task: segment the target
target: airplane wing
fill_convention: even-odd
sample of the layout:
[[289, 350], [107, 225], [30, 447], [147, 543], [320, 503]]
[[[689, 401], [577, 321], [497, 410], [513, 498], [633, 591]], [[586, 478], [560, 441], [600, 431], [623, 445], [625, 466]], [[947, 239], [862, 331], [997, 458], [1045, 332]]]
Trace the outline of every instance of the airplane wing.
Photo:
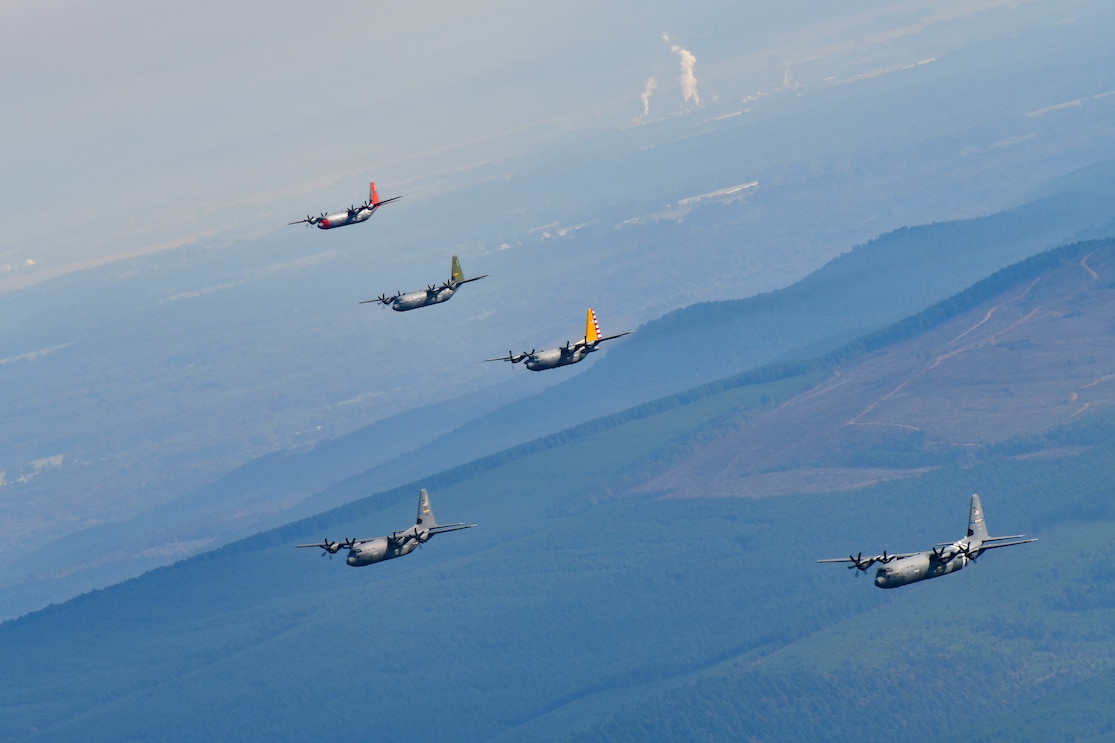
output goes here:
[[340, 550], [350, 548], [355, 545], [361, 544], [373, 540], [367, 539], [356, 539], [350, 538], [340, 541], [332, 541], [327, 538], [321, 542], [310, 544], [303, 544], [295, 545], [295, 548], [320, 548], [330, 554], [334, 554]]
[[334, 554], [343, 548], [350, 546], [354, 540], [336, 541], [332, 541], [327, 538], [319, 543], [294, 545], [297, 548], [320, 548], [330, 555]]
[[485, 362], [498, 361], [508, 361], [514, 364], [518, 363], [529, 357], [531, 354], [524, 352], [518, 355], [513, 355], [510, 351], [507, 356], [503, 356], [484, 360]]
[[842, 563], [865, 564], [866, 567], [876, 562], [880, 562], [885, 563], [897, 559], [913, 556], [919, 554], [918, 552], [910, 553], [890, 553], [884, 552], [883, 554], [871, 556], [872, 555], [864, 556], [861, 554], [856, 557], [851, 556], [840, 558], [830, 558], [817, 560], [816, 563]]

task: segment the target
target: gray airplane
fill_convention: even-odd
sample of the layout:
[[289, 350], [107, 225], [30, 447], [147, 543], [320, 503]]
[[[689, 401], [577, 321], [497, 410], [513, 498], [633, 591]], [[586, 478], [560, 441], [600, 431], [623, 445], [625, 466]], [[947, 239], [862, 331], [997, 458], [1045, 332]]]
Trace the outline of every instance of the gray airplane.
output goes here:
[[969, 526], [965, 537], [955, 542], [938, 544], [931, 550], [922, 552], [878, 555], [865, 557], [861, 553], [854, 557], [817, 560], [818, 563], [839, 563], [850, 562], [849, 568], [865, 572], [873, 563], [881, 563], [874, 580], [875, 585], [881, 588], [893, 588], [958, 571], [974, 561], [984, 552], [991, 549], [1013, 546], [1038, 541], [1034, 539], [1021, 539], [1026, 535], [1015, 535], [1000, 537], [989, 537], [979, 497], [973, 493], [971, 500]]
[[360, 304], [377, 302], [390, 307], [396, 311], [406, 311], [448, 301], [456, 292], [461, 285], [484, 278], [488, 275], [465, 279], [457, 256], [453, 255], [452, 260], [450, 279], [440, 286], [428, 285], [427, 289], [406, 293], [399, 292], [391, 298], [382, 293], [378, 298], [359, 302]]
[[369, 219], [379, 207], [398, 200], [401, 196], [394, 197], [384, 200], [379, 199], [375, 184], [371, 181], [368, 200], [359, 207], [351, 206], [346, 210], [330, 214], [321, 213], [320, 217], [313, 217], [309, 215], [304, 219], [289, 223], [288, 226], [303, 223], [324, 230], [360, 223]]
[[509, 361], [514, 364], [524, 361], [527, 369], [534, 371], [540, 371], [576, 363], [582, 360], [597, 349], [599, 343], [627, 335], [630, 331], [601, 338], [599, 327], [593, 310], [589, 308], [587, 312], [585, 337], [575, 343], [568, 342], [562, 347], [540, 351], [524, 352], [515, 356], [509, 351], [507, 356], [484, 360], [488, 362], [493, 361]]
[[460, 523], [438, 525], [431, 508], [428, 491], [421, 488], [416, 524], [412, 527], [403, 531], [395, 531], [389, 536], [384, 536], [371, 539], [347, 539], [341, 542], [336, 542], [325, 539], [321, 543], [296, 545], [297, 548], [311, 548], [315, 547], [323, 549], [322, 556], [335, 554], [341, 549], [349, 549], [346, 562], [349, 566], [358, 567], [372, 564], [408, 554], [435, 535], [467, 528], [472, 528], [477, 525]]

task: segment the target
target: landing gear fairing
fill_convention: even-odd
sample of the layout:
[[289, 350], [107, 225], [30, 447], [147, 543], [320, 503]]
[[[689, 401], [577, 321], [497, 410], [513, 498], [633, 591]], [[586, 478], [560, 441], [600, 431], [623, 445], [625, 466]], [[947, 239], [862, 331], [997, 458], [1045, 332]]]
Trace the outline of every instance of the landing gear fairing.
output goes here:
[[346, 565], [360, 567], [407, 555], [426, 542], [435, 535], [447, 532], [476, 527], [476, 524], [457, 523], [438, 525], [431, 508], [428, 492], [424, 487], [420, 492], [418, 511], [415, 525], [403, 531], [394, 531], [391, 535], [368, 539], [347, 539], [338, 542], [325, 539], [321, 543], [296, 545], [297, 548], [319, 548], [323, 550], [322, 556], [327, 554], [331, 556], [342, 549], [347, 549]]
[[864, 557], [861, 553], [854, 557], [817, 560], [818, 563], [853, 563], [847, 568], [864, 572], [875, 563], [882, 564], [876, 573], [874, 584], [881, 588], [893, 588], [955, 572], [973, 563], [984, 551], [1038, 541], [1034, 539], [1021, 539], [1026, 535], [1015, 535], [1000, 537], [989, 537], [979, 496], [972, 494], [971, 500], [969, 526], [965, 537], [955, 542], [938, 544], [928, 551], [909, 553], [889, 554], [885, 551], [880, 555]]
[[359, 207], [351, 206], [346, 210], [330, 214], [321, 213], [319, 217], [308, 216], [304, 219], [289, 223], [291, 225], [305, 223], [323, 230], [326, 230], [363, 222], [369, 219], [380, 206], [399, 200], [401, 196], [394, 197], [384, 200], [380, 200], [376, 189], [375, 182], [370, 182], [369, 199]]
[[546, 370], [579, 362], [598, 349], [599, 343], [627, 335], [630, 331], [606, 337], [601, 337], [599, 326], [592, 308], [587, 310], [585, 337], [576, 342], [569, 342], [558, 348], [514, 354], [510, 350], [507, 356], [488, 359], [484, 361], [508, 361], [514, 364], [524, 362], [527, 369], [534, 371]]
[[360, 304], [369, 303], [380, 303], [391, 308], [396, 311], [406, 311], [448, 301], [456, 292], [461, 285], [484, 278], [488, 274], [465, 279], [457, 256], [453, 255], [452, 259], [450, 279], [439, 286], [428, 285], [427, 289], [406, 293], [399, 292], [390, 297], [383, 293], [376, 299], [362, 301]]

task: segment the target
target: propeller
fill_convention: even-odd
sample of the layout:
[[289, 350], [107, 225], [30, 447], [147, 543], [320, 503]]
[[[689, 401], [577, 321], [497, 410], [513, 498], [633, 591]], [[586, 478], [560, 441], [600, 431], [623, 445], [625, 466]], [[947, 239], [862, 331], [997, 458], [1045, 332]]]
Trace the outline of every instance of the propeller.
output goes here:
[[331, 542], [325, 537], [320, 545], [317, 545], [323, 549], [322, 556], [329, 555], [331, 560], [333, 554], [334, 554], [339, 550], [346, 545], [339, 542]]
[[320, 220], [309, 215], [304, 219], [289, 223], [288, 222], [288, 226], [301, 223], [306, 223], [310, 226], [314, 225]]
[[361, 301], [360, 304], [369, 303], [380, 303], [386, 306], [391, 304], [398, 299], [398, 295], [389, 297], [385, 294], [381, 294], [380, 296], [374, 299]]
[[514, 364], [516, 364], [533, 355], [533, 349], [530, 353], [524, 352], [518, 355], [513, 354], [510, 350], [507, 355], [508, 356], [494, 358], [484, 360], [489, 362], [502, 360], [509, 361]]
[[875, 562], [875, 558], [870, 557], [865, 560], [862, 556], [862, 551], [855, 557], [848, 555], [853, 564], [847, 567], [850, 569], [859, 569], [857, 574], [864, 572]]

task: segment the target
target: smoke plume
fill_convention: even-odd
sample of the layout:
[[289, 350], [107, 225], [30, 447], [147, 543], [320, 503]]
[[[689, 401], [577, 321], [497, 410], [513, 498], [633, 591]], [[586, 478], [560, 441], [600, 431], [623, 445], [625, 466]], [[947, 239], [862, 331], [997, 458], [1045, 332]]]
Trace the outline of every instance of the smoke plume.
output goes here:
[[654, 77], [650, 77], [647, 81], [644, 92], [642, 95], [642, 100], [644, 107], [644, 112], [643, 117], [646, 117], [649, 113], [649, 105], [651, 97], [656, 88], [656, 82]]
[[694, 74], [694, 69], [696, 58], [691, 52], [675, 44], [670, 48], [673, 52], [679, 55], [681, 70], [680, 82], [684, 102], [693, 101], [694, 106], [700, 106], [700, 101], [697, 88], [697, 80]]
[[670, 34], [663, 32], [662, 37], [663, 42], [670, 45], [671, 51], [679, 56], [681, 69], [680, 82], [683, 98], [683, 102], [688, 103], [691, 99], [694, 106], [700, 106], [700, 100], [697, 87], [697, 80], [694, 73], [696, 58], [691, 52], [676, 44], [671, 44]]

